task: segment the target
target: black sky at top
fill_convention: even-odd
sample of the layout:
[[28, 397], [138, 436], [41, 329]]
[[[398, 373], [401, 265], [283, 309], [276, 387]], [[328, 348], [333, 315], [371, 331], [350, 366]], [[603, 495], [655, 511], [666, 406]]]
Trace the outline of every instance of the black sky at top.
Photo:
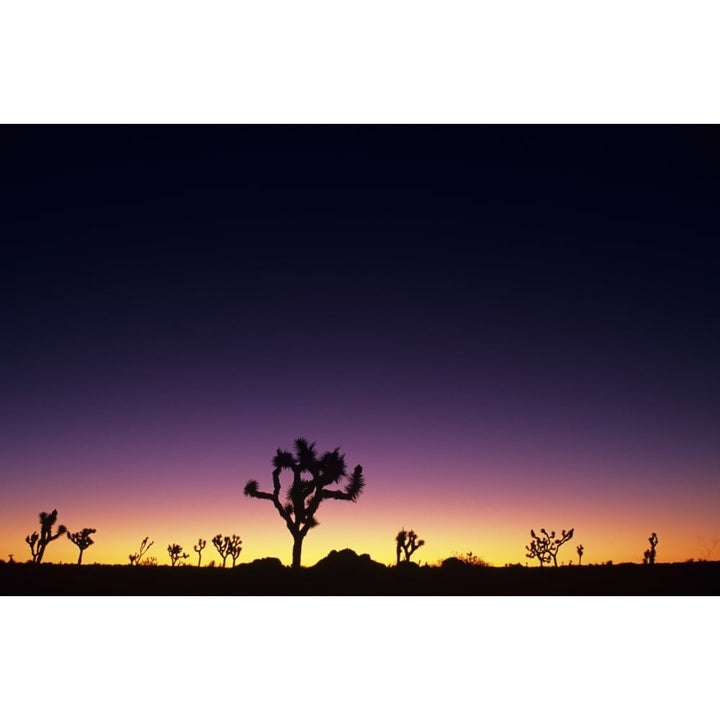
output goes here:
[[90, 377], [108, 366], [139, 374], [147, 367], [222, 365], [230, 374], [240, 358], [253, 358], [269, 372], [353, 362], [362, 365], [412, 361], [419, 367], [502, 368], [520, 382], [524, 372], [581, 377], [588, 369], [647, 378], [671, 393], [673, 380], [717, 395], [720, 313], [717, 199], [720, 195], [720, 140], [716, 128], [648, 126], [208, 126], [8, 126], [2, 129], [1, 187], [3, 373], [10, 396], [49, 379]]

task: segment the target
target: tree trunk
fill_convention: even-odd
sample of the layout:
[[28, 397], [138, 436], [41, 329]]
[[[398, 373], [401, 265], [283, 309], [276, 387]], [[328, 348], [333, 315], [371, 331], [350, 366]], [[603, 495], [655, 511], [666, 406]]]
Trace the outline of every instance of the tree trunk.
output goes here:
[[300, 533], [296, 535], [293, 535], [294, 539], [292, 557], [292, 568], [301, 568], [301, 557], [303, 537]]
[[78, 565], [81, 565], [82, 557], [83, 553], [83, 549], [80, 549], [78, 560]]

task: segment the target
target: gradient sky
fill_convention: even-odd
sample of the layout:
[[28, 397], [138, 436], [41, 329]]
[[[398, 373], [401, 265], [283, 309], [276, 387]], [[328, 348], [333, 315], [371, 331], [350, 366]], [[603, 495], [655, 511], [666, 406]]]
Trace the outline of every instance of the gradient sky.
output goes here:
[[[413, 528], [427, 543], [412, 559], [428, 563], [469, 550], [494, 565], [523, 562], [531, 528], [576, 529], [558, 559], [576, 561], [575, 544], [585, 545], [584, 562], [640, 562], [651, 531], [659, 534], [658, 562], [704, 557], [720, 529], [720, 212], [720, 135], [716, 126], [404, 126], [0, 127], [2, 353], [0, 357], [0, 558], [30, 559], [24, 537], [38, 527], [37, 514], [55, 508], [69, 529], [98, 528], [84, 562], [124, 563], [146, 535], [156, 542], [150, 554], [167, 563], [166, 545], [176, 541], [190, 551], [200, 535], [208, 540], [204, 560], [219, 559], [208, 541], [218, 532], [243, 538], [242, 562], [271, 555], [291, 563], [291, 536], [270, 503], [243, 496], [243, 486], [252, 477], [268, 490], [273, 453], [303, 435], [325, 450], [340, 446], [350, 466], [363, 465], [368, 485], [356, 503], [325, 501], [304, 544], [303, 564], [312, 564], [334, 549], [351, 548], [386, 564], [394, 561], [394, 538], [400, 527]], [[46, 561], [73, 562], [78, 550], [64, 538], [48, 546]]]

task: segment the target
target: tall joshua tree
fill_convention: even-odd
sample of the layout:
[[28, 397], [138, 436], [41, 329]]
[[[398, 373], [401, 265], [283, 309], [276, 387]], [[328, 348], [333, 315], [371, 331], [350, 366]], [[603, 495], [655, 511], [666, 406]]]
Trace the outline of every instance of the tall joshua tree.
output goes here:
[[417, 534], [413, 530], [405, 531], [403, 527], [396, 537], [396, 552], [397, 564], [399, 565], [401, 561], [401, 552], [405, 554], [404, 561], [409, 562], [412, 554], [418, 549], [425, 544], [424, 540], [418, 538]]
[[[278, 449], [273, 461], [274, 469], [272, 473], [273, 492], [260, 491], [256, 480], [250, 480], [243, 489], [246, 496], [271, 501], [293, 537], [292, 568], [300, 568], [303, 542], [309, 530], [318, 525], [316, 514], [321, 503], [328, 499], [342, 500], [355, 502], [362, 491], [365, 483], [361, 466], [357, 465], [351, 474], [347, 473], [345, 458], [338, 447], [319, 456], [314, 445], [301, 437], [294, 442], [295, 454]], [[291, 472], [292, 480], [286, 491], [285, 503], [281, 499], [281, 474], [285, 469]], [[330, 489], [333, 485], [337, 485], [343, 479], [348, 480], [342, 490]]]
[[25, 541], [30, 547], [33, 563], [41, 564], [46, 548], [48, 544], [67, 532], [67, 528], [62, 524], [58, 526], [57, 532], [53, 534], [52, 529], [57, 520], [57, 511], [55, 508], [51, 513], [43, 512], [39, 513], [40, 529], [40, 534], [36, 531], [30, 535], [26, 536]]
[[530, 545], [526, 546], [527, 553], [526, 556], [530, 558], [536, 557], [539, 561], [541, 567], [552, 560], [556, 568], [557, 566], [557, 555], [561, 546], [572, 538], [574, 533], [574, 527], [569, 531], [562, 530], [561, 536], [557, 537], [555, 531], [549, 533], [542, 527], [538, 536], [531, 528], [531, 535], [533, 539]]
[[94, 543], [94, 540], [89, 536], [97, 531], [94, 529], [84, 528], [79, 532], [72, 533], [68, 531], [67, 538], [79, 548], [78, 565], [81, 564], [84, 550]]
[[649, 545], [650, 543], [650, 548], [644, 551], [644, 555], [643, 564], [654, 564], [656, 555], [656, 547], [659, 541], [659, 539], [654, 531], [648, 539]]
[[202, 566], [201, 565], [201, 558], [202, 552], [206, 545], [206, 541], [199, 537], [198, 544], [194, 546], [194, 550], [198, 555], [198, 567]]

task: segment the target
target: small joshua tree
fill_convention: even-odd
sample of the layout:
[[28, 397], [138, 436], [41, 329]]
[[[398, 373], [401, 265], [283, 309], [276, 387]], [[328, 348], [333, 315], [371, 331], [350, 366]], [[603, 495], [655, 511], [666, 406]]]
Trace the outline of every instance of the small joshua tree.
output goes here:
[[242, 541], [238, 535], [232, 535], [230, 539], [229, 550], [229, 554], [232, 558], [232, 566], [235, 567], [237, 560], [242, 550]]
[[[319, 524], [316, 515], [320, 505], [326, 499], [342, 500], [355, 502], [363, 489], [365, 482], [360, 464], [355, 467], [352, 473], [348, 473], [344, 457], [337, 448], [318, 457], [315, 444], [299, 437], [295, 442], [295, 454], [278, 449], [273, 461], [274, 469], [272, 473], [273, 492], [260, 491], [257, 480], [251, 480], [245, 485], [244, 494], [249, 497], [270, 500], [293, 537], [292, 568], [301, 568], [302, 545], [308, 531]], [[280, 476], [283, 470], [289, 470], [292, 475], [292, 481], [286, 492], [285, 503], [280, 499], [281, 487]], [[342, 490], [329, 489], [343, 479], [348, 480]]]
[[531, 535], [533, 539], [529, 545], [527, 545], [525, 549], [527, 550], [526, 557], [531, 558], [537, 558], [541, 567], [547, 562], [550, 563], [549, 546], [549, 539], [545, 537], [541, 537], [535, 534], [534, 530], [531, 528]]
[[194, 546], [194, 550], [198, 555], [198, 567], [202, 566], [201, 565], [201, 558], [202, 552], [206, 545], [206, 541], [199, 537], [198, 544]]
[[81, 565], [84, 550], [94, 543], [94, 540], [89, 536], [97, 531], [95, 529], [83, 528], [82, 531], [73, 533], [68, 531], [67, 538], [79, 548], [79, 554], [77, 564]]
[[183, 560], [189, 557], [189, 553], [183, 553], [183, 548], [178, 544], [171, 544], [167, 546], [167, 551], [170, 557], [172, 567], [176, 565], [179, 560]]
[[223, 562], [223, 567], [227, 566], [226, 565], [226, 560], [229, 553], [229, 546], [230, 538], [227, 536], [222, 537], [222, 534], [218, 534], [211, 540], [214, 546], [222, 558]]
[[50, 513], [43, 512], [39, 513], [40, 527], [41, 525], [40, 534], [36, 531], [30, 535], [26, 536], [25, 541], [30, 547], [33, 563], [40, 564], [48, 544], [67, 532], [65, 525], [59, 525], [56, 533], [52, 534], [52, 529], [57, 520], [57, 510], [55, 509]]
[[409, 562], [412, 554], [418, 549], [425, 544], [424, 540], [418, 538], [417, 534], [413, 530], [405, 531], [403, 527], [396, 537], [396, 552], [397, 564], [399, 565], [401, 561], [401, 553], [404, 553], [404, 562]]
[[141, 563], [143, 555], [149, 550], [149, 548], [154, 544], [154, 540], [149, 542], [149, 537], [145, 537], [142, 541], [138, 552], [133, 554], [129, 555], [130, 565], [134, 565], [137, 566], [145, 563]]
[[38, 532], [35, 531], [27, 536], [26, 535], [25, 542], [29, 545], [30, 549], [33, 563], [39, 563], [38, 558], [40, 554], [40, 547], [39, 540], [40, 536]]
[[578, 559], [578, 564], [581, 565], [583, 553], [584, 553], [584, 549], [582, 545], [578, 545], [576, 549], [578, 555], [579, 561]]
[[656, 555], [656, 546], [659, 541], [657, 535], [653, 532], [648, 539], [649, 545], [650, 543], [650, 548], [645, 550], [644, 553], [643, 564], [654, 564]]
[[555, 531], [549, 533], [542, 527], [538, 536], [531, 528], [531, 535], [533, 539], [530, 545], [526, 546], [527, 554], [528, 558], [538, 558], [541, 567], [552, 560], [556, 568], [557, 566], [557, 555], [559, 550], [562, 545], [573, 537], [574, 531], [574, 527], [569, 531], [562, 530], [561, 536], [557, 537]]
[[223, 559], [223, 567], [226, 567], [227, 556], [233, 557], [233, 568], [236, 561], [240, 554], [242, 542], [239, 536], [234, 534], [231, 536], [224, 536], [218, 533], [212, 540], [213, 544]]

